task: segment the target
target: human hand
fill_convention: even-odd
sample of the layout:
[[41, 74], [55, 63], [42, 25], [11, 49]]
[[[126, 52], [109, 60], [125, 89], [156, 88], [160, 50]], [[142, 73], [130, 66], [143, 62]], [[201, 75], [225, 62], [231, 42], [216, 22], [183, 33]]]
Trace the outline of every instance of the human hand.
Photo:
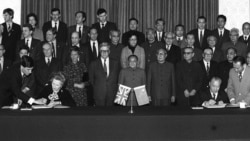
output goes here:
[[215, 105], [216, 103], [216, 101], [212, 99], [211, 98], [208, 102], [208, 105]]
[[193, 89], [190, 93], [190, 96], [194, 96], [196, 94], [196, 90]]
[[85, 84], [83, 83], [74, 83], [74, 87], [81, 89], [84, 89], [85, 88]]
[[184, 93], [185, 97], [189, 97], [189, 93], [187, 89], [184, 91]]
[[225, 103], [223, 101], [219, 101], [218, 104], [219, 105], [223, 105]]
[[175, 101], [175, 96], [172, 96], [171, 98], [171, 102], [174, 103]]
[[27, 93], [30, 89], [27, 87], [26, 87], [23, 89], [22, 90], [23, 93]]
[[50, 104], [49, 102], [48, 107], [53, 107], [57, 105], [60, 105], [62, 103], [58, 101], [50, 101]]
[[47, 99], [43, 98], [39, 98], [41, 99], [35, 99], [34, 103], [40, 105], [46, 104], [47, 103]]

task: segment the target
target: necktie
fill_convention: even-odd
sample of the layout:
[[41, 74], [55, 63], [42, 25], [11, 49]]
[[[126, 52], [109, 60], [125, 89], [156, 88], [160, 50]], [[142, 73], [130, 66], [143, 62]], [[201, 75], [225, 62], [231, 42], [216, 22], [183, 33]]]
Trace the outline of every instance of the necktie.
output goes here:
[[79, 38], [81, 38], [82, 33], [81, 32], [81, 26], [79, 26], [79, 31], [78, 29], [79, 34]]
[[47, 58], [47, 65], [50, 66], [51, 60], [50, 62], [50, 58]]
[[54, 27], [57, 33], [57, 22], [55, 22], [55, 27]]
[[93, 47], [92, 45], [93, 49], [93, 54], [97, 57], [98, 57], [97, 54], [95, 43], [94, 41], [93, 43]]
[[11, 29], [11, 26], [12, 25], [8, 24], [8, 29], [7, 27], [8, 33]]
[[215, 93], [212, 93], [213, 99], [216, 100], [216, 96]]
[[239, 80], [241, 83], [242, 77], [242, 72], [239, 72]]
[[26, 83], [25, 82], [26, 76], [24, 73], [22, 76], [22, 84]]
[[103, 22], [101, 25], [101, 29], [104, 28], [105, 24]]
[[202, 46], [203, 39], [203, 35], [201, 30], [200, 32], [200, 46]]
[[162, 33], [158, 32], [158, 41], [161, 41], [161, 34]]
[[244, 40], [247, 41], [247, 36], [246, 37], [245, 35]]
[[28, 48], [29, 46], [29, 40], [27, 39], [25, 44]]
[[181, 40], [179, 36], [177, 39], [177, 43], [180, 48], [181, 45]]
[[103, 68], [104, 66], [104, 71], [107, 77], [107, 70], [106, 59], [104, 59], [104, 63]]
[[55, 47], [53, 42], [51, 42], [52, 48], [52, 55], [55, 59], [56, 58], [56, 54]]
[[209, 73], [210, 67], [208, 61], [207, 63], [207, 75], [209, 75]]
[[222, 31], [220, 31], [220, 38], [222, 38], [223, 34], [222, 35]]

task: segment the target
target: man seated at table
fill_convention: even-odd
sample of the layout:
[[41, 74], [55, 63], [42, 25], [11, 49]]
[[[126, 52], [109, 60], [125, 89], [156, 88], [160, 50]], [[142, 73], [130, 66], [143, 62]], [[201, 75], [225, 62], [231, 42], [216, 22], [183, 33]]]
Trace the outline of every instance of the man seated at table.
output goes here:
[[229, 78], [227, 88], [227, 93], [231, 104], [237, 104], [240, 102], [244, 102], [249, 105], [250, 103], [250, 67], [247, 67], [245, 58], [241, 56], [235, 56], [233, 60], [233, 67], [230, 71], [229, 74]]
[[202, 107], [203, 106], [208, 106], [217, 105], [215, 104], [221, 105], [225, 103], [229, 103], [229, 101], [226, 93], [222, 90], [220, 90], [220, 86], [222, 81], [221, 80], [219, 77], [212, 77], [212, 78], [209, 83], [209, 89], [207, 89], [201, 92], [200, 96], [201, 96]]
[[23, 56], [21, 60], [21, 63], [19, 63], [10, 68], [9, 70], [4, 72], [0, 77], [0, 106], [10, 105], [14, 102], [15, 103], [17, 103], [17, 99], [21, 99], [22, 101], [31, 105], [34, 103], [37, 104], [43, 104], [45, 103], [44, 99], [39, 99], [37, 100], [27, 95], [21, 90], [23, 81], [23, 79], [31, 74], [34, 66], [33, 60], [31, 57], [27, 56]]

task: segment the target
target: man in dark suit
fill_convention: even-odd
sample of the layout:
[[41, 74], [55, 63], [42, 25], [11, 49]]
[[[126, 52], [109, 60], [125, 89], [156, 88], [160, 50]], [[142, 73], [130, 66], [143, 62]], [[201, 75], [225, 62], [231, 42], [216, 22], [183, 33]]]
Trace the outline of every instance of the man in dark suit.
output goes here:
[[165, 43], [164, 36], [165, 32], [164, 31], [165, 21], [161, 18], [160, 18], [156, 20], [155, 23], [155, 30], [156, 28], [155, 35], [155, 40], [159, 42]]
[[218, 77], [212, 77], [211, 81], [209, 83], [209, 88], [204, 90], [205, 91], [202, 91], [200, 95], [201, 99], [202, 106], [211, 106], [216, 104], [220, 105], [225, 103], [229, 103], [228, 97], [226, 93], [224, 92], [226, 91], [221, 90], [220, 87], [222, 80]]
[[181, 51], [180, 47], [179, 47], [175, 45], [173, 45], [173, 41], [175, 37], [174, 33], [170, 32], [166, 32], [164, 36], [165, 42], [165, 46], [164, 48], [168, 51], [168, 55], [167, 56], [166, 61], [173, 63], [174, 66], [176, 66], [177, 62], [179, 62], [181, 59]]
[[167, 51], [164, 49], [161, 48], [157, 50], [157, 61], [150, 64], [147, 75], [147, 91], [152, 100], [152, 104], [155, 106], [167, 106], [171, 104], [171, 102], [175, 102], [176, 91], [175, 90], [176, 87], [175, 82], [175, 72], [173, 64], [165, 61], [167, 56]]
[[228, 48], [227, 51], [227, 60], [223, 61], [220, 64], [219, 62], [218, 69], [218, 75], [222, 80], [222, 81], [220, 89], [224, 91], [226, 91], [227, 86], [228, 82], [229, 74], [230, 69], [233, 68], [233, 59], [236, 55], [237, 54], [237, 50], [234, 48]]
[[128, 46], [129, 42], [129, 39], [130, 35], [134, 34], [135, 35], [137, 36], [137, 44], [140, 45], [145, 42], [145, 36], [143, 32], [137, 31], [138, 30], [138, 26], [139, 22], [136, 18], [130, 18], [129, 21], [129, 31], [128, 31], [124, 33], [123, 32], [122, 39], [122, 43], [124, 46]]
[[250, 23], [249, 22], [245, 22], [242, 26], [243, 35], [239, 37], [239, 41], [245, 43], [246, 44], [248, 49], [246, 50], [250, 51], [250, 37], [249, 39], [250, 31]]
[[4, 57], [5, 51], [5, 50], [4, 46], [0, 44], [0, 75], [4, 73], [5, 71], [9, 69], [12, 63], [11, 62], [11, 61]]
[[208, 45], [207, 40], [206, 40], [209, 35], [211, 35], [211, 31], [205, 28], [206, 24], [206, 19], [207, 21], [206, 17], [202, 16], [200, 16], [199, 18], [198, 16], [197, 22], [198, 28], [196, 29], [191, 30], [189, 33], [193, 34], [195, 37], [195, 41], [194, 46], [197, 47], [202, 50], [207, 47], [208, 47]]
[[68, 44], [70, 45], [72, 44], [71, 40], [71, 36], [73, 32], [77, 32], [79, 33], [80, 43], [80, 44], [84, 44], [88, 42], [89, 38], [88, 35], [89, 31], [89, 27], [85, 25], [84, 24], [86, 20], [86, 13], [82, 11], [77, 11], [75, 14], [76, 25], [73, 25], [68, 28]]
[[42, 46], [43, 50], [43, 57], [40, 58], [36, 63], [36, 67], [34, 71], [35, 73], [36, 82], [37, 86], [36, 89], [36, 93], [39, 94], [44, 86], [49, 82], [50, 76], [53, 72], [57, 72], [61, 70], [62, 69], [61, 64], [61, 63], [58, 59], [53, 57], [52, 54], [52, 45], [49, 43], [45, 42]]
[[65, 54], [65, 50], [67, 50], [66, 44], [63, 42], [58, 41], [56, 37], [57, 35], [56, 30], [53, 28], [49, 29], [46, 33], [46, 38], [45, 38], [47, 42], [51, 44], [52, 50], [52, 57], [57, 59], [57, 60], [61, 62], [62, 65], [64, 65], [66, 56]]
[[217, 39], [214, 35], [212, 35], [208, 37], [207, 40], [208, 43], [210, 48], [212, 48], [213, 53], [212, 60], [217, 62], [218, 63], [222, 61], [223, 61], [223, 54], [220, 48], [219, 49], [217, 45], [216, 47]]
[[32, 58], [27, 56], [24, 56], [22, 59], [20, 64], [17, 64], [12, 67], [7, 71], [5, 71], [3, 75], [0, 75], [0, 107], [4, 106], [5, 105], [10, 105], [14, 103], [17, 103], [18, 99], [20, 99], [24, 102], [30, 104], [30, 105], [34, 103], [37, 104], [45, 104], [46, 101], [42, 100], [44, 99], [37, 100], [23, 93], [21, 89], [22, 85], [22, 79], [31, 74], [34, 64]]
[[36, 39], [32, 37], [33, 29], [31, 25], [30, 24], [26, 24], [22, 27], [24, 39], [20, 40], [17, 45], [16, 55], [17, 57], [15, 58], [19, 58], [19, 52], [21, 47], [25, 46], [29, 48], [29, 56], [32, 57], [33, 60], [38, 60], [41, 55], [40, 45], [41, 44], [40, 40]]
[[89, 50], [89, 61], [90, 63], [95, 60], [99, 57], [99, 43], [97, 39], [99, 35], [98, 36], [97, 29], [95, 28], [91, 28], [88, 35], [89, 35], [90, 41], [83, 46]]
[[14, 11], [12, 9], [8, 8], [3, 11], [3, 13], [5, 22], [2, 24], [3, 28], [3, 32], [2, 34], [3, 38], [2, 39], [2, 43], [5, 47], [6, 53], [5, 52], [5, 57], [9, 59], [13, 62], [15, 61], [16, 53], [17, 42], [21, 39], [21, 33], [22, 33], [20, 25], [17, 24], [13, 22], [14, 15]]
[[202, 78], [202, 85], [201, 89], [203, 90], [208, 88], [209, 82], [212, 77], [217, 76], [217, 72], [218, 66], [217, 62], [212, 60], [213, 55], [213, 51], [212, 48], [208, 47], [203, 50], [203, 59], [200, 61], [199, 62], [201, 66], [202, 70], [203, 77]]
[[110, 48], [109, 50], [110, 47], [108, 43], [103, 43], [101, 44], [100, 45], [100, 51], [101, 57], [91, 63], [89, 71], [89, 76], [90, 82], [94, 89], [94, 98], [96, 106], [110, 106], [114, 105], [114, 99], [117, 91], [118, 81], [119, 66], [117, 61], [109, 58]]
[[173, 44], [180, 47], [182, 49], [186, 47], [187, 47], [187, 43], [186, 39], [184, 35], [184, 29], [185, 29], [184, 25], [180, 24], [179, 24], [175, 26], [175, 34], [176, 36], [174, 40], [173, 39]]
[[245, 102], [248, 106], [250, 103], [250, 67], [247, 67], [245, 58], [241, 56], [235, 56], [233, 60], [233, 68], [230, 70], [229, 75], [228, 83], [227, 88], [227, 93], [231, 104], [239, 104], [239, 102]]
[[51, 21], [45, 22], [42, 28], [44, 37], [45, 40], [46, 38], [46, 32], [50, 29], [52, 28], [56, 30], [57, 37], [56, 35], [56, 37], [59, 42], [63, 42], [66, 43], [67, 39], [67, 26], [64, 22], [60, 21], [59, 20], [60, 16], [61, 17], [60, 9], [56, 8], [53, 8], [51, 11], [51, 15], [50, 15], [52, 19]]
[[192, 59], [194, 55], [193, 48], [189, 47], [187, 47], [183, 49], [184, 51], [184, 60], [181, 61], [177, 63], [176, 68], [176, 72], [177, 88], [177, 96], [176, 94], [177, 105], [182, 106], [196, 106], [200, 104], [199, 97], [199, 91], [201, 87], [202, 81], [202, 69], [199, 63], [195, 61], [192, 60]]
[[109, 36], [109, 32], [112, 30], [116, 30], [117, 28], [116, 24], [112, 22], [107, 21], [107, 11], [105, 9], [101, 8], [97, 10], [97, 14], [98, 22], [92, 25], [93, 28], [97, 29], [98, 35], [98, 42], [100, 43], [105, 42], [109, 42], [110, 40]]
[[219, 50], [220, 49], [222, 48], [222, 44], [226, 42], [230, 41], [229, 32], [230, 34], [229, 30], [226, 29], [225, 26], [227, 20], [226, 16], [222, 15], [218, 15], [217, 18], [217, 29], [216, 27], [213, 31], [212, 29], [212, 35], [216, 37], [217, 41], [216, 46]]
[[[155, 39], [155, 30], [151, 28], [147, 29], [146, 35], [147, 37], [147, 41], [142, 44], [142, 48], [143, 47], [145, 52], [146, 68], [146, 73], [148, 69], [148, 68], [150, 64], [150, 63], [158, 61], [157, 60], [157, 58], [156, 53], [158, 49], [163, 48], [164, 48], [164, 43], [160, 42], [156, 40]], [[164, 39], [164, 34], [163, 37]]]

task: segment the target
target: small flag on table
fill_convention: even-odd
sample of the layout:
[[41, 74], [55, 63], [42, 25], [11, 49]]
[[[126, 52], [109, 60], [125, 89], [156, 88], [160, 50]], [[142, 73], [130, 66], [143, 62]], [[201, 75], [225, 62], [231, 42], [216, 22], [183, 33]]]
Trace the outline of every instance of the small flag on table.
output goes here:
[[127, 98], [128, 100], [128, 95], [131, 89], [131, 88], [120, 84], [118, 90], [116, 97], [114, 101], [114, 103], [116, 103], [120, 105], [126, 106]]
[[139, 106], [149, 104], [149, 100], [146, 90], [145, 85], [143, 85], [141, 86], [135, 87], [134, 90], [138, 104]]

